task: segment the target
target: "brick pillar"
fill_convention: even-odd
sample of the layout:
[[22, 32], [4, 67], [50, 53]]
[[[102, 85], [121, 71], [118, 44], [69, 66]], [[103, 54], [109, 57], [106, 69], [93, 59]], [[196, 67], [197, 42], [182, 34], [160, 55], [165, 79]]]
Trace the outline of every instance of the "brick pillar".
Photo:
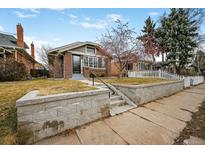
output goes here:
[[34, 60], [35, 58], [35, 48], [33, 42], [31, 44], [31, 55]]
[[64, 78], [68, 79], [71, 78], [72, 78], [72, 53], [68, 52], [65, 52], [64, 59]]
[[111, 58], [106, 58], [106, 62], [105, 60], [106, 64], [106, 74], [108, 77], [111, 76]]
[[17, 27], [17, 43], [18, 47], [24, 48], [24, 43], [23, 32], [23, 28], [21, 24], [19, 24], [15, 27]]

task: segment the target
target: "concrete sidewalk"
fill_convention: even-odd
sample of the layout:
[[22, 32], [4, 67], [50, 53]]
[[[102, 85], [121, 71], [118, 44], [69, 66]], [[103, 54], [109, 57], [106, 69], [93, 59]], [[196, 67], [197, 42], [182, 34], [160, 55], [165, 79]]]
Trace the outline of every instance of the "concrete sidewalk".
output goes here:
[[136, 108], [122, 114], [112, 117], [107, 118], [81, 127], [69, 133], [62, 135], [49, 138], [41, 141], [35, 144], [108, 144], [161, 144], [174, 144], [174, 139], [178, 137], [180, 132], [186, 126], [186, 122], [191, 120], [192, 113], [197, 111], [199, 106], [205, 99], [205, 84], [200, 85], [189, 89], [187, 89], [174, 95], [148, 103], [143, 106]]

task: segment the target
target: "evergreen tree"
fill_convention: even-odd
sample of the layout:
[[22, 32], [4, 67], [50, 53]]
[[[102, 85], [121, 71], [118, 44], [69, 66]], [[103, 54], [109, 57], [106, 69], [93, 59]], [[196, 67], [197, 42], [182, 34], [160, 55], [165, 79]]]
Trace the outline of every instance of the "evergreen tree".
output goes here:
[[146, 19], [145, 24], [145, 25], [142, 30], [143, 34], [139, 39], [142, 41], [145, 49], [145, 53], [152, 56], [153, 62], [155, 62], [155, 56], [158, 56], [159, 54], [159, 52], [156, 40], [155, 33], [156, 32], [155, 27], [156, 25], [152, 20], [150, 16]]
[[194, 53], [193, 51], [195, 47], [197, 47], [196, 37], [198, 36], [198, 28], [196, 23], [197, 21], [193, 19], [189, 18], [189, 13], [185, 10], [187, 9], [183, 9], [179, 8], [181, 9], [171, 9], [171, 13], [166, 17], [164, 17], [161, 21], [161, 32], [164, 34], [160, 36], [163, 41], [165, 49], [166, 55], [167, 53], [166, 59], [167, 63], [169, 66], [173, 66], [176, 73], [181, 74], [182, 70], [184, 70], [192, 61], [193, 55], [194, 57]]
[[166, 44], [167, 38], [166, 32], [167, 33], [166, 21], [167, 19], [165, 15], [165, 14], [161, 17], [160, 21], [160, 25], [156, 30], [156, 38], [158, 49], [162, 56], [162, 63], [164, 66], [165, 62], [165, 58], [164, 58], [167, 52], [167, 48]]

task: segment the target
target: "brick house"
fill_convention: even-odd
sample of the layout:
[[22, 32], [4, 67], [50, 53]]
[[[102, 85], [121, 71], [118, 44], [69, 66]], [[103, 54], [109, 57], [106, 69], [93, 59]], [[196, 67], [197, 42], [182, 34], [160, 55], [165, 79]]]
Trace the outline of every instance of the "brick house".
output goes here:
[[[127, 71], [139, 71], [152, 70], [153, 68], [153, 63], [150, 59], [149, 57], [145, 57], [141, 58], [139, 56], [135, 55], [131, 55], [131, 59], [130, 59], [128, 64], [125, 66], [125, 70], [124, 75], [128, 74], [127, 73]], [[114, 76], [118, 76], [120, 75], [119, 66], [118, 62], [114, 59], [112, 59], [111, 64], [111, 75]]]
[[35, 44], [31, 43], [31, 55], [25, 50], [29, 49], [28, 45], [24, 42], [23, 28], [21, 24], [19, 24], [16, 26], [17, 34], [17, 38], [12, 35], [4, 34], [5, 33], [0, 33], [0, 59], [2, 60], [6, 60], [10, 58], [12, 58], [16, 61], [25, 64], [26, 67], [29, 74], [31, 69], [34, 69], [35, 64], [38, 63], [35, 59], [35, 50], [34, 45]]
[[111, 56], [104, 50], [99, 46], [101, 45], [91, 42], [77, 42], [55, 48], [50, 50], [48, 55], [49, 63], [49, 71], [51, 76], [55, 78], [76, 78], [89, 77], [91, 71], [98, 75], [99, 76], [110, 76], [111, 74]]

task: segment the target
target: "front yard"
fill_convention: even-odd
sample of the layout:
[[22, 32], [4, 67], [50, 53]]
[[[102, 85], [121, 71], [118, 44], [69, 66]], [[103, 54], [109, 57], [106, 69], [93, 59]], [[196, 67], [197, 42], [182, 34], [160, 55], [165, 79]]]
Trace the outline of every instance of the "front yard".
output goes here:
[[15, 102], [18, 99], [28, 92], [32, 90], [40, 90], [40, 95], [44, 95], [60, 93], [69, 92], [76, 92], [81, 91], [92, 90], [96, 89], [96, 88], [88, 86], [85, 84], [79, 81], [71, 80], [53, 80], [42, 79], [38, 80], [23, 81], [11, 82], [1, 82], [0, 85], [0, 144], [16, 144], [16, 133], [17, 127]]
[[[36, 80], [25, 81], [9, 82], [1, 82], [0, 85], [0, 144], [16, 144], [16, 138], [17, 132], [16, 134], [17, 127], [15, 101], [24, 95], [28, 92], [32, 90], [39, 90], [39, 95], [46, 95], [59, 93], [70, 92], [76, 92], [81, 91], [92, 90], [96, 89], [95, 87], [87, 86], [86, 84], [79, 81], [73, 80], [55, 80], [40, 79]], [[103, 80], [109, 83], [118, 84], [128, 84], [132, 85], [145, 84], [163, 82], [168, 81], [164, 79], [152, 78], [124, 78], [120, 79], [116, 78], [103, 78]], [[99, 81], [96, 78], [95, 81]]]
[[[108, 83], [115, 84], [125, 84], [134, 85], [145, 84], [156, 83], [170, 81], [170, 80], [163, 79], [159, 78], [131, 78], [126, 77], [122, 78], [105, 78], [103, 79], [102, 77], [102, 80]], [[96, 78], [95, 81], [99, 82], [98, 78], [97, 80]]]

